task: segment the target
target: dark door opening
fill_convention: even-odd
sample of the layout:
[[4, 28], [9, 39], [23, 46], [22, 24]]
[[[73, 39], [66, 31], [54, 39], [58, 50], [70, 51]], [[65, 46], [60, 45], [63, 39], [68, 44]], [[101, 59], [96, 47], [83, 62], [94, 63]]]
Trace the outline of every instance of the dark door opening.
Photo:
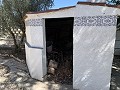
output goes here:
[[114, 57], [112, 65], [112, 69], [111, 78], [111, 83], [110, 90], [117, 90], [118, 87], [120, 87], [120, 83], [119, 85], [120, 81], [120, 77], [119, 79], [120, 75], [119, 77], [120, 73], [120, 69], [119, 71], [120, 65], [120, 16], [118, 16], [117, 19], [117, 25], [116, 30], [117, 28], [116, 33], [116, 37], [114, 51]]
[[45, 19], [45, 23], [46, 37], [46, 51], [47, 59], [48, 75], [48, 80], [53, 80], [58, 83], [71, 84], [72, 84], [73, 74], [73, 24], [74, 18], [70, 17], [71, 18], [59, 18]]

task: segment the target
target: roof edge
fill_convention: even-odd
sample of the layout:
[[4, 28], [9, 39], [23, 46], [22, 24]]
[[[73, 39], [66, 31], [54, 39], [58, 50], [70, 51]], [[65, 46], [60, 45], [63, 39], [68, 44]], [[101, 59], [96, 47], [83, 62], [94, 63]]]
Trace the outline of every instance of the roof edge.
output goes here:
[[64, 7], [56, 9], [52, 9], [44, 11], [32, 12], [28, 12], [25, 14], [35, 14], [44, 13], [57, 11], [62, 10], [68, 9], [76, 7], [77, 6], [67, 6], [69, 7]]
[[77, 4], [89, 5], [98, 6], [105, 6], [109, 7], [120, 8], [120, 5], [110, 5], [105, 3], [101, 3], [89, 2], [79, 2], [81, 1], [77, 2]]

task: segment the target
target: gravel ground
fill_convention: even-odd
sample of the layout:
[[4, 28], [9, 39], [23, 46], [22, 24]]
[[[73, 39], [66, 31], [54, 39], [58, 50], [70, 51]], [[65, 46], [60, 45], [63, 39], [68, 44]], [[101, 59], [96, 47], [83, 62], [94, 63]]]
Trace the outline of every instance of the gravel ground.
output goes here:
[[28, 71], [26, 64], [23, 63], [16, 60], [12, 58], [5, 58], [1, 56], [0, 57], [0, 90], [73, 90], [72, 87], [73, 86], [68, 85], [64, 85], [56, 84], [53, 82], [46, 82], [48, 81], [41, 82], [37, 80], [31, 78]]

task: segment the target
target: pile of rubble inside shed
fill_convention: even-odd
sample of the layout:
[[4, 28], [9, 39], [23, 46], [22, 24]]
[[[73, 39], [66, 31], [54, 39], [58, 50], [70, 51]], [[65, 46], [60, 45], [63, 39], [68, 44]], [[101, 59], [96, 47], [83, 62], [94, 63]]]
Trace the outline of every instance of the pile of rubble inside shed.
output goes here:
[[[56, 82], [57, 83], [68, 84], [72, 84], [73, 72], [73, 57], [72, 50], [64, 50], [64, 51], [57, 48], [53, 46], [49, 46], [48, 48], [47, 46], [47, 59], [48, 65], [47, 63], [48, 69], [47, 80]], [[70, 48], [72, 49], [71, 46]]]

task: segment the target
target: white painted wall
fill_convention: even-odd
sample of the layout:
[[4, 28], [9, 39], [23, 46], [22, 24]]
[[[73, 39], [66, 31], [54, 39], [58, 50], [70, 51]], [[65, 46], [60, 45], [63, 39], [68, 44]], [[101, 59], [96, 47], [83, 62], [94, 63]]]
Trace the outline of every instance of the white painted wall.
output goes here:
[[109, 90], [110, 85], [111, 73], [111, 69], [113, 58], [114, 52], [114, 48], [115, 38], [116, 30], [115, 26], [107, 27], [98, 27], [94, 26], [92, 27], [84, 26], [74, 27], [74, 51], [73, 59], [74, 57], [73, 70], [73, 86], [75, 89], [86, 90]]
[[80, 4], [76, 5], [76, 15], [79, 16], [94, 16], [107, 15], [120, 15], [120, 9], [116, 8], [109, 7], [105, 6], [99, 6], [85, 5], [78, 5]]
[[[41, 19], [36, 18], [35, 20], [37, 21], [33, 22], [35, 21], [25, 21], [27, 22], [26, 25], [26, 37], [27, 43], [31, 46], [27, 46], [27, 44], [25, 45], [26, 51], [26, 60], [27, 64], [31, 77], [39, 80], [43, 81], [43, 77], [45, 76], [47, 72], [46, 61], [46, 47], [45, 34], [44, 27], [41, 25], [44, 24], [44, 21]], [[35, 22], [39, 22], [39, 20], [42, 24], [39, 26], [33, 26], [37, 24], [39, 24]], [[30, 25], [31, 23], [31, 27]]]
[[43, 53], [42, 54], [42, 49], [32, 48], [28, 47], [25, 43], [26, 55], [26, 61], [31, 77], [42, 81], [43, 81], [43, 75], [44, 77], [43, 68], [47, 68], [45, 67], [43, 67], [42, 59], [43, 61], [42, 57]]
[[[110, 87], [111, 71], [112, 64], [114, 52], [114, 48], [116, 33], [116, 26], [109, 25], [111, 26], [103, 25], [97, 26], [95, 22], [92, 22], [95, 24], [89, 25], [91, 26], [87, 25], [74, 26], [73, 34], [74, 36], [74, 48], [73, 53], [74, 51], [73, 60], [74, 58], [73, 63], [73, 86], [75, 89], [84, 90], [109, 90]], [[102, 16], [116, 15], [118, 9], [105, 7], [97, 6], [91, 6], [77, 5], [75, 17], [80, 17], [84, 16], [87, 17]], [[85, 23], [92, 24], [88, 22], [90, 20], [96, 21], [95, 19], [89, 18], [87, 19], [89, 20]], [[98, 19], [100, 24], [102, 24], [101, 20], [102, 20], [101, 17], [99, 17], [100, 19]], [[107, 17], [103, 19], [103, 23], [107, 18]], [[79, 23], [83, 23], [85, 22], [81, 22]], [[86, 9], [88, 11], [85, 11]], [[117, 18], [116, 16], [116, 18], [115, 21]], [[83, 10], [84, 8], [85, 10]], [[80, 20], [82, 20], [81, 18]], [[112, 18], [111, 20], [113, 20]], [[110, 20], [109, 22], [111, 22]], [[117, 25], [117, 22], [116, 23]]]
[[[34, 46], [34, 47], [40, 47], [42, 48], [45, 47], [43, 46], [43, 29], [42, 26], [37, 26], [35, 27], [35, 26], [28, 26], [28, 28], [26, 28], [26, 35], [27, 37], [26, 38], [27, 38], [27, 41], [31, 46]], [[28, 29], [29, 28], [29, 29]]]

